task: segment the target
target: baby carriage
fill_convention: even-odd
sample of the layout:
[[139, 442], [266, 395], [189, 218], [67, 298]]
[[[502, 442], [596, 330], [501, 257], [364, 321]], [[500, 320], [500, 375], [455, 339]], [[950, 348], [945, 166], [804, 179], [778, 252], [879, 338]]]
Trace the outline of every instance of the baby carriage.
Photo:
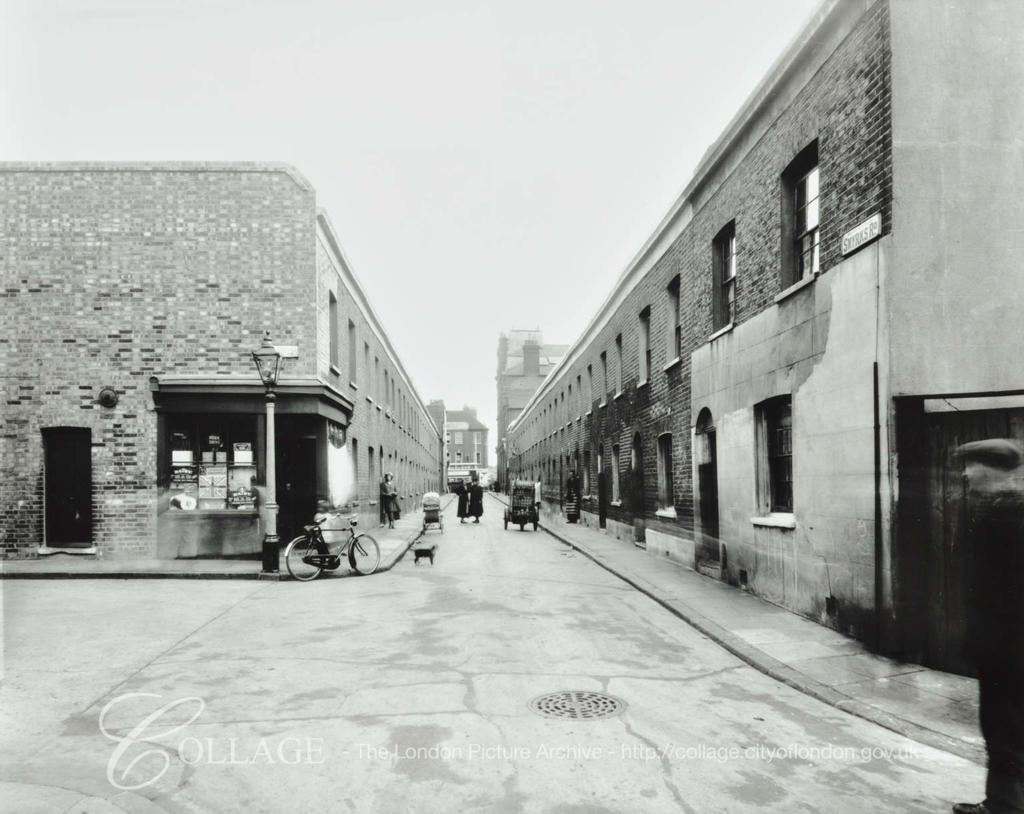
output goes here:
[[428, 492], [423, 495], [422, 503], [423, 515], [423, 531], [425, 531], [431, 526], [435, 526], [443, 532], [443, 518], [441, 514], [441, 504], [440, 495], [435, 492]]
[[[423, 534], [431, 526], [436, 526], [443, 534], [443, 517], [441, 513], [440, 496], [437, 492], [428, 492], [423, 495], [422, 503], [423, 515]], [[420, 558], [429, 558], [432, 565], [436, 554], [437, 544], [421, 538], [416, 541], [413, 546], [414, 558], [414, 564], [418, 564]]]

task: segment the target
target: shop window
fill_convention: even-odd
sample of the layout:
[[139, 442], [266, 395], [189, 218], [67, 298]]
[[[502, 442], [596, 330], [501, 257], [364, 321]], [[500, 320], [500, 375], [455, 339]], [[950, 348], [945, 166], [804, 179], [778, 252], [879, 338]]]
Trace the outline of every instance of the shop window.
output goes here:
[[791, 396], [787, 395], [762, 402], [755, 407], [756, 428], [758, 437], [757, 450], [757, 465], [759, 510], [763, 513], [793, 513], [792, 420]]
[[735, 318], [736, 245], [735, 222], [730, 222], [715, 238], [713, 244], [713, 330], [717, 331], [732, 323]]
[[257, 425], [255, 416], [175, 416], [168, 417], [168, 430], [170, 506], [177, 509], [224, 510], [254, 510], [255, 502]]

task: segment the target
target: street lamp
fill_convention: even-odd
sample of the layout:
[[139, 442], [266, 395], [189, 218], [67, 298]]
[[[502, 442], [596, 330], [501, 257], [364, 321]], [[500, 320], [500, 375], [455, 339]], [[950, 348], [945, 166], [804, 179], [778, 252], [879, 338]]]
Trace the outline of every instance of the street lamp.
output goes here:
[[266, 501], [266, 527], [262, 550], [263, 560], [261, 576], [276, 577], [279, 573], [279, 544], [277, 532], [276, 474], [274, 409], [276, 396], [273, 389], [277, 383], [282, 357], [280, 353], [271, 341], [269, 331], [265, 331], [261, 348], [251, 353], [265, 390], [266, 410], [266, 443], [265, 466]]

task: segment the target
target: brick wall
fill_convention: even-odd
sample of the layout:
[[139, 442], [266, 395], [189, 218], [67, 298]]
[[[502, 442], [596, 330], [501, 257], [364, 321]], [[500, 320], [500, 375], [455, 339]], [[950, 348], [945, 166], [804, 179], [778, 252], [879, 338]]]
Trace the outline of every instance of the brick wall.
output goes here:
[[[690, 414], [690, 354], [712, 334], [712, 240], [723, 226], [735, 219], [738, 269], [735, 322], [740, 323], [769, 308], [782, 287], [780, 267], [780, 177], [801, 148], [818, 139], [822, 190], [821, 267], [824, 273], [839, 260], [841, 235], [877, 210], [882, 213], [883, 234], [890, 232], [892, 191], [888, 5], [878, 1], [852, 23], [853, 6], [837, 6], [836, 20], [824, 20], [769, 96], [761, 98], [744, 131], [736, 134], [736, 146], [706, 166], [688, 189], [692, 217], [636, 283], [628, 274], [617, 292], [625, 297], [593, 338], [569, 351], [567, 364], [519, 420], [511, 436], [523, 454], [518, 468], [521, 475], [546, 477], [546, 496], [557, 500], [560, 489], [557, 459], [590, 450], [592, 495], [597, 495], [597, 449], [603, 443], [609, 484], [611, 447], [619, 444], [623, 505], [608, 507], [609, 519], [630, 522], [641, 510], [649, 528], [686, 537], [693, 527], [693, 499], [690, 433], [695, 417]], [[672, 432], [675, 519], [657, 517], [657, 436]], [[681, 361], [665, 370], [671, 359], [668, 284], [678, 274], [681, 282]], [[652, 378], [639, 388], [638, 315], [648, 305], [651, 309]], [[587, 365], [593, 366], [594, 386], [579, 422], [577, 409], [561, 410], [561, 396], [580, 374], [586, 391]], [[642, 436], [643, 497], [631, 498], [627, 491], [633, 434]], [[601, 393], [600, 353], [608, 353], [608, 392], [617, 380], [615, 339], [623, 335], [623, 396]]]
[[[156, 537], [156, 423], [147, 382], [152, 375], [248, 373], [264, 326], [282, 326], [274, 341], [309, 346], [314, 340], [311, 306], [314, 193], [305, 181], [286, 169], [251, 165], [228, 169], [213, 165], [115, 166], [91, 165], [0, 165], [0, 213], [5, 321], [0, 333], [0, 352], [5, 360], [0, 473], [0, 536], [6, 549], [18, 553], [43, 541], [42, 427], [53, 426], [87, 427], [92, 433], [94, 541], [119, 552], [150, 553]], [[102, 408], [95, 399], [103, 386], [113, 387], [121, 397], [115, 408]]]

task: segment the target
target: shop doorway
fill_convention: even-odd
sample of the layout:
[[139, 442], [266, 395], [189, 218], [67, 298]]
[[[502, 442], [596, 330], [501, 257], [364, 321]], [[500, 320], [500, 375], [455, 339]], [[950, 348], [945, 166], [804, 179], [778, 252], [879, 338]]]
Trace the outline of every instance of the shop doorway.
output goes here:
[[311, 522], [316, 511], [317, 495], [317, 440], [315, 435], [284, 435], [279, 438], [277, 453], [277, 488], [279, 508], [278, 519], [278, 535], [282, 541], [286, 542], [301, 533], [303, 526]]
[[92, 494], [91, 429], [56, 427], [42, 429], [45, 464], [45, 538], [47, 545], [58, 547], [90, 547], [93, 539], [91, 498]]

